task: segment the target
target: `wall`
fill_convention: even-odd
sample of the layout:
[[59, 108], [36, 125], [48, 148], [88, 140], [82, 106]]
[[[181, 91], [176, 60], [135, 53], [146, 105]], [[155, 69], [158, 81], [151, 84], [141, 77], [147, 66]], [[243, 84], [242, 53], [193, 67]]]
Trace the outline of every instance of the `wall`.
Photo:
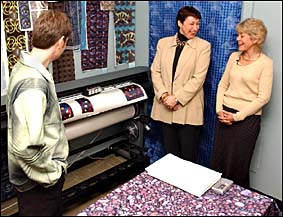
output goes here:
[[257, 142], [250, 169], [251, 187], [276, 198], [282, 200], [282, 2], [269, 1], [267, 2], [252, 1], [250, 2], [244, 2], [242, 17], [242, 19], [249, 17], [255, 17], [263, 20], [268, 29], [268, 33], [263, 52], [273, 59], [274, 63], [274, 71], [273, 90], [271, 99], [268, 105], [264, 109], [262, 118], [261, 131]]

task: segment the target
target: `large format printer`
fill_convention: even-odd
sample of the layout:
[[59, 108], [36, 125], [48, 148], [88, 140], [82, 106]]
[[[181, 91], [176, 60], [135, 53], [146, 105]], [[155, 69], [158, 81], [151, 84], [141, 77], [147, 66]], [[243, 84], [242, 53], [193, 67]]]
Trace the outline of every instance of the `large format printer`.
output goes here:
[[[82, 79], [56, 84], [56, 89], [63, 122], [65, 125], [70, 151], [68, 159], [69, 166], [68, 171], [79, 171], [81, 166], [88, 163], [97, 156], [113, 153], [126, 159], [126, 161], [112, 168], [107, 170], [63, 191], [63, 195], [64, 203], [66, 207], [72, 204], [85, 195], [102, 188], [106, 188], [114, 182], [125, 181], [141, 172], [149, 163], [148, 157], [146, 157], [143, 142], [143, 136], [144, 130], [149, 130], [148, 123], [149, 119], [146, 114], [148, 98], [151, 97], [152, 89], [148, 67], [136, 67]], [[5, 107], [1, 101], [1, 165], [5, 162], [1, 169], [1, 187], [2, 185], [2, 174], [6, 175], [5, 184], [7, 185], [7, 155], [2, 153], [6, 151], [7, 147], [2, 148], [7, 144], [5, 134], [7, 117]], [[2, 195], [7, 198], [7, 186], [6, 189], [1, 189], [1, 203], [2, 201]]]

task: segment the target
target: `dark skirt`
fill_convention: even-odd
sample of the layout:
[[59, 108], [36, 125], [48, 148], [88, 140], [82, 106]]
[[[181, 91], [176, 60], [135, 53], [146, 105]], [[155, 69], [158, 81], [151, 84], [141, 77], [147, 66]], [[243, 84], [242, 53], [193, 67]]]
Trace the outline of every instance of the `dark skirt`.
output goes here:
[[[233, 180], [237, 184], [243, 187], [249, 188], [249, 170], [252, 157], [257, 138], [260, 131], [261, 115], [253, 115], [246, 117], [243, 121], [235, 122], [231, 125], [225, 125], [218, 121], [217, 122], [214, 138], [214, 143], [212, 153], [211, 168], [217, 171], [222, 173], [222, 177], [227, 178]], [[235, 110], [224, 106], [224, 110], [234, 113], [238, 111]]]

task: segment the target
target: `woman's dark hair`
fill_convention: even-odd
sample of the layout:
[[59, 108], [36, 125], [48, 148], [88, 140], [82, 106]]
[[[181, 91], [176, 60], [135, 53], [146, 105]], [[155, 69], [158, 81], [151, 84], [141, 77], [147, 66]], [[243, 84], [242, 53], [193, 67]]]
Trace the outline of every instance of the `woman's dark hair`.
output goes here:
[[181, 8], [180, 9], [176, 17], [176, 24], [178, 28], [178, 20], [182, 23], [184, 23], [185, 19], [189, 16], [195, 17], [196, 18], [200, 20], [201, 20], [201, 15], [199, 11], [192, 6], [185, 6]]

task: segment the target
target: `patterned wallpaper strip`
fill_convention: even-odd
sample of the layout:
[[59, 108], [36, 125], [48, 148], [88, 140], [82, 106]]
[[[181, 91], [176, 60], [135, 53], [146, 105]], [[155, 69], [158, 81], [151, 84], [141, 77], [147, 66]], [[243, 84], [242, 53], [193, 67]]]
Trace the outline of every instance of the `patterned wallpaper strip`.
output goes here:
[[16, 1], [2, 1], [3, 17], [4, 21], [4, 25], [6, 40], [7, 55], [8, 59], [8, 65], [9, 71], [10, 73], [12, 69], [19, 59], [19, 56], [20, 50], [26, 50], [26, 42], [25, 33], [20, 31], [19, 27], [18, 12], [18, 2]]
[[71, 50], [65, 50], [63, 54], [62, 54], [60, 58], [52, 62], [53, 68], [53, 78], [55, 83], [59, 83], [68, 81], [75, 80], [75, 73], [73, 51]]
[[18, 14], [19, 20], [20, 30], [25, 31], [32, 31], [33, 29], [33, 24], [37, 18], [43, 10], [48, 10], [48, 2], [46, 1], [18, 1]]
[[19, 4], [18, 11], [19, 20], [20, 30], [23, 31], [28, 31], [32, 30], [32, 21], [30, 7], [29, 1], [18, 1], [18, 6]]
[[108, 39], [109, 17], [109, 12], [100, 10], [100, 1], [87, 1], [87, 30], [88, 46], [88, 50], [81, 50], [81, 57], [82, 71], [86, 70], [102, 68], [107, 68]]
[[[60, 57], [60, 58], [52, 62], [53, 68], [53, 78], [55, 83], [59, 83], [72, 80], [75, 80], [75, 68], [74, 63], [73, 50], [65, 50], [61, 56]], [[64, 2], [49, 2], [49, 3], [48, 7], [51, 9], [60, 11], [64, 12]]]
[[114, 21], [116, 41], [116, 65], [126, 63], [130, 63], [135, 61], [135, 1], [115, 1]]
[[27, 50], [30, 52], [32, 49], [32, 32], [34, 23], [37, 18], [41, 13], [42, 11], [47, 10], [48, 10], [48, 2], [46, 1], [28, 1], [29, 3], [29, 9], [31, 13], [31, 29], [30, 31], [26, 31], [27, 45]]
[[81, 3], [78, 1], [64, 1], [64, 10], [67, 15], [71, 21], [72, 27], [72, 34], [68, 41], [66, 49], [73, 50], [79, 50], [80, 48], [81, 41], [80, 37], [81, 23]]
[[[7, 53], [5, 37], [4, 26], [2, 4], [1, 5], [1, 96], [6, 94], [9, 81], [9, 72], [7, 60]], [[1, 136], [2, 138], [2, 135]]]

